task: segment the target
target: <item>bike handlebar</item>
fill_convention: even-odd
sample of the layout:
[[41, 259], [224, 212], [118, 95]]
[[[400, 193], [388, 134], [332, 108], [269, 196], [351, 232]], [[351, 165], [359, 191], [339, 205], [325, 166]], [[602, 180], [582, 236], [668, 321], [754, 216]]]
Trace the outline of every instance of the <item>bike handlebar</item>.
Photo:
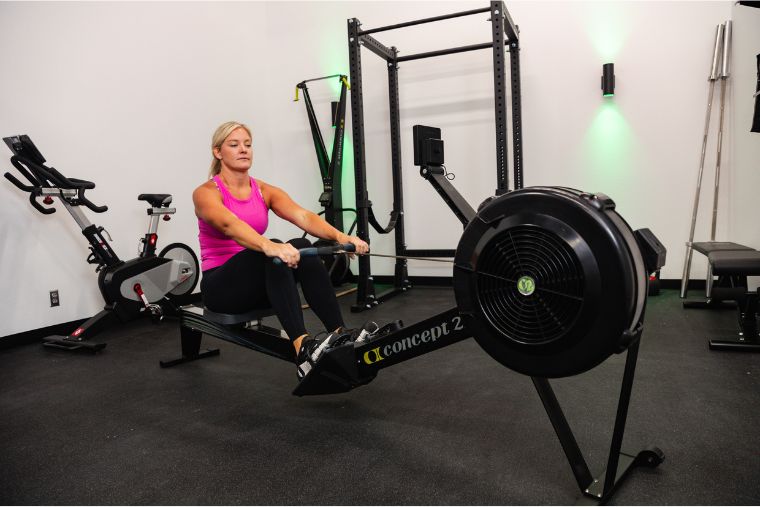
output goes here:
[[78, 200], [82, 203], [88, 208], [94, 212], [98, 213], [102, 213], [108, 211], [108, 205], [99, 206], [93, 203], [88, 199], [84, 195], [84, 188], [80, 188], [78, 192]]
[[36, 189], [33, 186], [25, 185], [19, 180], [15, 176], [8, 172], [4, 173], [4, 177], [13, 183], [17, 187], [23, 191], [28, 192], [32, 192]]
[[35, 187], [23, 184], [23, 183], [10, 173], [6, 172], [3, 176], [17, 187], [23, 191], [30, 193], [29, 200], [33, 207], [43, 214], [51, 214], [55, 212], [56, 208], [45, 208], [36, 201], [36, 197], [40, 195], [39, 187]]
[[[300, 257], [326, 256], [331, 255], [341, 252], [346, 252], [350, 253], [355, 252], [356, 246], [351, 243], [346, 243], [344, 244], [340, 244], [318, 247], [310, 247], [299, 249]], [[273, 259], [274, 264], [279, 265], [284, 263], [282, 261], [278, 256]]]
[[90, 181], [66, 177], [53, 167], [49, 167], [39, 164], [20, 155], [14, 155], [11, 159], [12, 164], [32, 185], [26, 185], [13, 175], [7, 172], [3, 175], [20, 190], [30, 193], [30, 202], [35, 209], [44, 214], [50, 214], [56, 212], [54, 207], [45, 208], [35, 199], [42, 194], [42, 188], [55, 189], [66, 189], [77, 190], [77, 204], [82, 204], [94, 212], [101, 213], [108, 210], [108, 206], [97, 206], [84, 195], [85, 190], [95, 188], [95, 184]]

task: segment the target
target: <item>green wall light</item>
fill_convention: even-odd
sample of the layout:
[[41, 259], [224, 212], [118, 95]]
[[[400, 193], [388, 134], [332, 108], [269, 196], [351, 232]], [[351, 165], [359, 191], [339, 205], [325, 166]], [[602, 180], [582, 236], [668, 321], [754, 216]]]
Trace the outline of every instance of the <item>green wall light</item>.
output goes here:
[[603, 65], [603, 72], [601, 80], [601, 86], [603, 93], [603, 97], [610, 97], [614, 95], [615, 82], [614, 65], [613, 63], [607, 63]]

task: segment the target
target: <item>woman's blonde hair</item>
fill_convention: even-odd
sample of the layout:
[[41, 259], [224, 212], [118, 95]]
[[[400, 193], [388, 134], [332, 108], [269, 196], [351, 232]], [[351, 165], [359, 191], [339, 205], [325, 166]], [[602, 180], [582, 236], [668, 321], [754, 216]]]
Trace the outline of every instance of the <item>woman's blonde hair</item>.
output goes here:
[[247, 131], [248, 135], [252, 137], [251, 131], [249, 127], [243, 123], [232, 121], [224, 123], [217, 128], [212, 137], [211, 152], [212, 150], [212, 161], [209, 173], [209, 179], [220, 173], [221, 169], [221, 161], [215, 156], [214, 149], [220, 149], [225, 139], [235, 130], [239, 128], [243, 128]]

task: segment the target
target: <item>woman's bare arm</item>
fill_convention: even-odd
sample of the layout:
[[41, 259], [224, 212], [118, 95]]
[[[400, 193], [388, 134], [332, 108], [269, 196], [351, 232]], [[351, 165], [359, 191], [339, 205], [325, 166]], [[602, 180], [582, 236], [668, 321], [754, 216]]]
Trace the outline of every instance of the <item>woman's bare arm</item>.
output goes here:
[[260, 182], [262, 193], [270, 208], [280, 217], [290, 222], [311, 235], [327, 240], [336, 241], [340, 243], [346, 243], [351, 242], [351, 237], [340, 231], [335, 228], [318, 215], [310, 211], [303, 208], [293, 201], [287, 193], [278, 187]]

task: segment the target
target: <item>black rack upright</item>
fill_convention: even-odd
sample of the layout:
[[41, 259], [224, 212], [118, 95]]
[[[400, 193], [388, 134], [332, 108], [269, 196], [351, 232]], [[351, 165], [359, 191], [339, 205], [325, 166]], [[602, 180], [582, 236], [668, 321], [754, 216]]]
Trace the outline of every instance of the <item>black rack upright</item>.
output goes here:
[[[509, 190], [508, 178], [507, 103], [505, 80], [505, 56], [504, 46], [508, 46], [510, 56], [512, 112], [513, 181], [515, 188], [522, 188], [523, 182], [518, 28], [513, 22], [503, 1], [491, 1], [488, 7], [413, 21], [362, 31], [360, 21], [355, 18], [348, 19], [348, 39], [351, 83], [352, 87], [351, 102], [357, 218], [358, 222], [357, 233], [363, 240], [368, 240], [370, 223], [379, 233], [388, 233], [395, 228], [395, 256], [454, 257], [454, 250], [407, 250], [404, 236], [402, 170], [400, 147], [400, 128], [398, 88], [398, 63], [407, 61], [489, 48], [493, 51], [497, 180], [495, 194], [499, 195]], [[362, 46], [387, 61], [388, 72], [393, 192], [393, 206], [389, 224], [383, 229], [373, 215], [366, 184], [366, 174], [361, 51]], [[480, 13], [490, 13], [492, 42], [403, 56], [399, 56], [395, 45], [389, 48], [372, 37], [374, 33]], [[376, 297], [369, 256], [360, 256], [356, 304], [351, 311], [362, 311], [411, 287], [409, 280], [406, 259], [397, 258], [395, 266], [394, 288]]]

